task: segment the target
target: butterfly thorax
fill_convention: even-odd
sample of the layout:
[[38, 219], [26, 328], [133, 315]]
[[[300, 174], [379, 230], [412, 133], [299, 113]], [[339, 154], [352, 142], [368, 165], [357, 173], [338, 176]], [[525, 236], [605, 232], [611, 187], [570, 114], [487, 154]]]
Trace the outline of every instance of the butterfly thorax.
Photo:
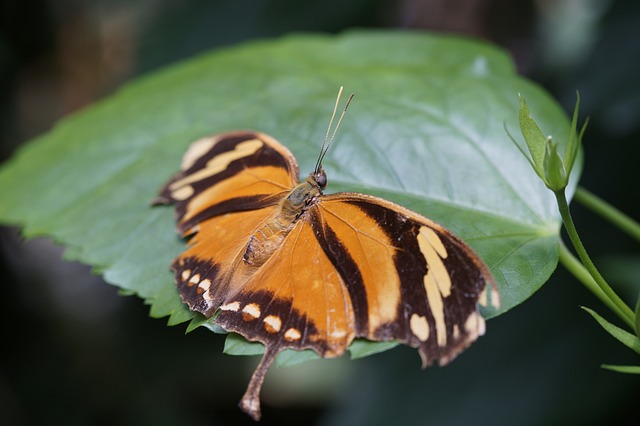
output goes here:
[[321, 168], [319, 172], [311, 173], [304, 182], [297, 185], [292, 189], [287, 197], [283, 198], [273, 215], [251, 236], [242, 260], [249, 266], [258, 267], [265, 263], [279, 247], [306, 210], [315, 203], [326, 185], [326, 175]]

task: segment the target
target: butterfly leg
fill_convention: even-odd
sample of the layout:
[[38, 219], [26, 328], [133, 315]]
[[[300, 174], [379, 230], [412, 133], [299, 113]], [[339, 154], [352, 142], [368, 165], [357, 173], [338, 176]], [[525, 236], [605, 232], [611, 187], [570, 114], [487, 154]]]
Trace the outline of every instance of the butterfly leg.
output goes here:
[[249, 384], [239, 404], [240, 408], [248, 414], [254, 421], [259, 421], [261, 417], [260, 400], [259, 395], [267, 370], [274, 360], [279, 351], [268, 346], [267, 346], [264, 354], [260, 362], [252, 376]]

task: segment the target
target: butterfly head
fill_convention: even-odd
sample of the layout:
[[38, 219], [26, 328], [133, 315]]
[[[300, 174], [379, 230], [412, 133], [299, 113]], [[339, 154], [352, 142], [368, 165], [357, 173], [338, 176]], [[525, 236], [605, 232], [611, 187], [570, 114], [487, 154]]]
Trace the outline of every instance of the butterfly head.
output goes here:
[[315, 171], [310, 174], [307, 179], [307, 182], [320, 191], [324, 190], [327, 184], [327, 177], [325, 172], [320, 163]]

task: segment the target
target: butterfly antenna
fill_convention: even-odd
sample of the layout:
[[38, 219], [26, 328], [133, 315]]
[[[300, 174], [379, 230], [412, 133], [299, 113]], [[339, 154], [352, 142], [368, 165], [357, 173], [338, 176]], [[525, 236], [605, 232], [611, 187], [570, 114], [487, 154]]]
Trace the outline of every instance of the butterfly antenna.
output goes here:
[[330, 121], [327, 130], [320, 152], [318, 160], [316, 164], [315, 171], [318, 172], [321, 165], [322, 161], [334, 139], [341, 122], [354, 95], [353, 93], [350, 95], [340, 116], [333, 132], [329, 139], [329, 135], [331, 132], [331, 128], [337, 112], [340, 99], [343, 91], [342, 85], [339, 90]]

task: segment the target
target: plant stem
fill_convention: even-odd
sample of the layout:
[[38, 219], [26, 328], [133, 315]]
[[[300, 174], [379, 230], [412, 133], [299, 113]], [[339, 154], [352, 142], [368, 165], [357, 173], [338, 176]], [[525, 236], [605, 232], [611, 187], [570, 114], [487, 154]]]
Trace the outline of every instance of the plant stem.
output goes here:
[[565, 244], [564, 241], [560, 240], [559, 255], [560, 261], [570, 273], [585, 285], [585, 287], [597, 296], [602, 302], [606, 304], [613, 310], [615, 307], [596, 283], [584, 266], [573, 254]]
[[581, 282], [602, 302], [620, 317], [625, 316], [614, 303], [606, 295], [600, 288], [584, 266], [571, 252], [561, 239], [560, 243], [559, 258], [564, 267]]
[[605, 298], [611, 301], [606, 303], [631, 329], [635, 331], [634, 313], [620, 298], [611, 288], [598, 271], [586, 251], [580, 239], [571, 216], [564, 189], [554, 192], [565, 228], [577, 254], [584, 267], [588, 272], [600, 290], [595, 292], [588, 284], [587, 286], [594, 294], [602, 300]]
[[592, 193], [583, 188], [578, 187], [574, 196], [574, 199], [620, 228], [623, 231], [627, 233], [640, 242], [640, 224], [635, 221]]

